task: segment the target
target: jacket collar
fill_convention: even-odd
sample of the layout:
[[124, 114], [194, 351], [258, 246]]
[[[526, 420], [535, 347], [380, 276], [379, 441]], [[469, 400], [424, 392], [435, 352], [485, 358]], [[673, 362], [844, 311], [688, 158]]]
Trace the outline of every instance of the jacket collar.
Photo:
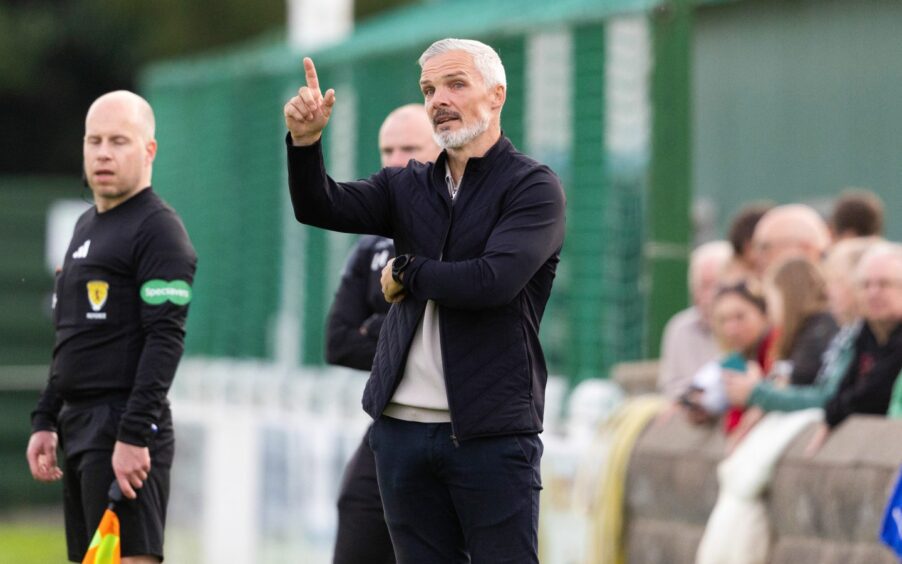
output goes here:
[[[481, 157], [471, 157], [467, 162], [465, 169], [464, 176], [473, 173], [478, 174], [492, 167], [497, 161], [500, 155], [507, 153], [514, 147], [502, 130], [498, 141]], [[437, 158], [433, 167], [433, 179], [436, 184], [443, 187], [445, 186], [445, 173], [447, 161], [447, 150], [443, 150]]]

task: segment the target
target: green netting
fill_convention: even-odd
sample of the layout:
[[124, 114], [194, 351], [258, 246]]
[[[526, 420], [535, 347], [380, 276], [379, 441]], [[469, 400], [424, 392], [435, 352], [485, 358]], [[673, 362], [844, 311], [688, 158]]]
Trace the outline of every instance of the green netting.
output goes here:
[[368, 57], [354, 65], [353, 88], [363, 100], [358, 100], [357, 112], [356, 165], [361, 177], [378, 170], [380, 166], [380, 158], [377, 148], [378, 130], [386, 115], [401, 104], [422, 102], [417, 80], [419, 67], [415, 62], [423, 48], [403, 50], [390, 55]]
[[49, 362], [53, 340], [53, 332], [50, 314], [50, 298], [53, 288], [53, 277], [45, 263], [46, 219], [50, 205], [57, 199], [81, 199], [85, 194], [77, 175], [70, 178], [56, 177], [7, 177], [0, 179], [0, 209], [3, 217], [0, 223], [0, 241], [2, 245], [2, 259], [0, 263], [0, 327], [0, 365], [20, 365], [45, 364]]
[[[742, 199], [761, 196], [763, 186], [788, 199], [807, 198], [813, 183], [861, 178], [885, 195], [890, 206], [899, 200], [891, 181], [898, 159], [897, 115], [889, 101], [898, 77], [879, 69], [890, 68], [893, 35], [887, 27], [899, 8], [892, 2], [868, 0], [869, 11], [846, 2], [731, 2], [723, 0], [623, 1], [449, 0], [400, 10], [362, 25], [345, 41], [314, 53], [324, 85], [337, 87], [339, 103], [324, 146], [329, 170], [342, 179], [364, 177], [377, 169], [376, 135], [382, 118], [392, 107], [418, 99], [416, 57], [429, 42], [446, 35], [481, 38], [498, 48], [506, 62], [510, 89], [502, 126], [518, 147], [552, 164], [564, 181], [569, 202], [567, 242], [542, 335], [552, 370], [577, 379], [604, 374], [612, 363], [654, 351], [665, 319], [687, 303], [685, 273], [692, 228], [688, 212], [692, 188], [723, 203], [718, 226]], [[295, 339], [298, 359], [314, 364], [321, 362], [323, 321], [350, 239], [295, 226], [286, 211], [281, 106], [302, 80], [300, 54], [272, 37], [227, 54], [159, 65], [145, 73], [145, 91], [157, 108], [161, 148], [156, 185], [185, 215], [201, 256], [197, 298], [189, 325], [190, 353], [284, 359], [285, 341]], [[618, 87], [629, 88], [631, 81], [645, 84], [649, 96], [642, 110], [653, 115], [647, 156], [611, 149], [611, 133], [622, 120]], [[624, 55], [608, 49], [612, 25], [630, 13], [649, 24], [649, 39], [626, 47], [649, 49], [652, 69], [644, 76], [606, 66]], [[556, 32], [569, 39], [560, 61], [537, 57], [535, 37]], [[559, 84], [562, 98], [531, 99], [539, 84], [564, 67], [570, 72]], [[555, 125], [542, 117], [553, 116], [567, 125], [556, 130], [565, 143], [536, 134]], [[868, 49], [885, 65], [867, 64]], [[798, 124], [789, 131], [780, 111]], [[838, 186], [832, 185], [817, 193], [832, 195]], [[747, 104], [732, 103], [751, 91]], [[764, 82], [751, 69], [770, 73]], [[554, 113], [562, 105], [571, 109], [566, 115]]]
[[649, 229], [646, 252], [650, 285], [648, 293], [649, 317], [647, 341], [649, 353], [656, 356], [664, 327], [671, 316], [688, 305], [687, 271], [692, 231], [690, 216], [691, 187], [690, 70], [689, 55], [692, 41], [690, 0], [680, 0], [672, 4], [672, 10], [656, 13], [652, 18], [655, 66], [651, 79], [651, 86], [655, 116], [652, 135], [652, 160], [650, 168], [651, 181], [648, 196]]
[[302, 359], [305, 364], [322, 364], [324, 344], [324, 326], [332, 293], [325, 283], [327, 278], [325, 274], [331, 267], [328, 254], [327, 233], [321, 230], [311, 229], [306, 238], [304, 268], [306, 275], [306, 283], [303, 298], [303, 318], [304, 322]]
[[223, 81], [147, 90], [157, 113], [159, 150], [155, 167], [154, 186], [180, 213], [198, 252], [199, 261], [194, 300], [188, 326], [188, 350], [195, 353], [223, 356], [265, 357], [270, 352], [267, 347], [267, 332], [279, 299], [279, 266], [281, 255], [281, 198], [278, 189], [284, 179], [283, 160], [280, 153], [281, 127], [278, 111], [283, 99], [281, 81], [271, 78], [227, 76]]
[[60, 482], [49, 484], [37, 482], [30, 475], [25, 457], [25, 449], [31, 433], [30, 422], [30, 413], [38, 399], [38, 390], [7, 390], [0, 392], [0, 474], [3, 478], [0, 482], [0, 506], [9, 511], [20, 508], [33, 507], [37, 504], [47, 505], [61, 502], [62, 496]]
[[489, 38], [485, 40], [496, 49], [504, 62], [509, 94], [504, 105], [502, 117], [502, 122], [505, 135], [521, 150], [525, 150], [524, 141], [525, 124], [524, 119], [525, 97], [528, 93], [525, 86], [527, 73], [524, 49], [524, 36], [511, 38]]
[[603, 301], [602, 290], [603, 270], [611, 266], [601, 256], [603, 241], [599, 229], [609, 188], [605, 174], [604, 149], [604, 67], [605, 45], [604, 28], [599, 25], [576, 28], [574, 35], [574, 62], [577, 70], [574, 93], [574, 131], [572, 180], [568, 190], [568, 229], [562, 261], [569, 263], [570, 283], [567, 298], [570, 323], [570, 353], [567, 359], [567, 373], [581, 379], [598, 375], [605, 355], [601, 345]]
[[[295, 225], [287, 213], [281, 107], [303, 80], [299, 57], [280, 47], [258, 45], [246, 52], [212, 60], [209, 66], [199, 59], [159, 66], [145, 74], [144, 91], [157, 110], [160, 148], [154, 185], [182, 213], [199, 253], [200, 265], [189, 327], [188, 352], [192, 354], [274, 358], [285, 333], [275, 321], [285, 317], [298, 319], [298, 359], [306, 364], [322, 364], [323, 325], [346, 248], [354, 240]], [[516, 26], [508, 18], [472, 15], [477, 3], [465, 0], [442, 5], [472, 8], [460, 10], [460, 35], [482, 39], [495, 47], [504, 59], [508, 80], [508, 96], [502, 118], [503, 129], [517, 147], [553, 165], [565, 184], [568, 200], [567, 242], [542, 334], [551, 371], [579, 378], [604, 375], [611, 363], [640, 356], [644, 319], [638, 283], [644, 218], [640, 181], [610, 173], [605, 142], [605, 32], [600, 18], [613, 10], [593, 3], [568, 1], [542, 13], [537, 2], [517, 3]], [[338, 103], [323, 141], [328, 169], [339, 179], [362, 178], [378, 170], [377, 133], [386, 113], [401, 104], [419, 101], [416, 58], [436, 36], [432, 19], [447, 11], [435, 5], [397, 14], [358, 31], [348, 42], [315, 55], [322, 86], [336, 88]], [[543, 58], [533, 36], [549, 32], [548, 21], [564, 47], [562, 60]], [[548, 64], [565, 67], [567, 84], [547, 86], [543, 100], [530, 99], [531, 87], [545, 79]], [[563, 119], [541, 104], [568, 105]], [[290, 247], [300, 255], [295, 265], [282, 251]], [[540, 134], [544, 128], [556, 129], [549, 145]], [[622, 11], [648, 2], [624, 2], [617, 7]], [[463, 22], [471, 22], [474, 33], [463, 33]], [[509, 4], [503, 15], [512, 16], [514, 3]], [[565, 24], [569, 19], [579, 18], [579, 26]], [[546, 113], [557, 121], [541, 123]], [[425, 21], [427, 32], [413, 24]], [[371, 44], [380, 33], [383, 43]]]
[[0, 177], [0, 240], [2, 247], [0, 266], [0, 391], [0, 506], [8, 510], [43, 504], [59, 503], [61, 492], [59, 484], [41, 484], [31, 478], [24, 455], [30, 432], [30, 414], [46, 381], [54, 341], [50, 307], [54, 280], [45, 260], [47, 217], [50, 206], [55, 200], [83, 198], [86, 194], [77, 175], [70, 177], [47, 176]]

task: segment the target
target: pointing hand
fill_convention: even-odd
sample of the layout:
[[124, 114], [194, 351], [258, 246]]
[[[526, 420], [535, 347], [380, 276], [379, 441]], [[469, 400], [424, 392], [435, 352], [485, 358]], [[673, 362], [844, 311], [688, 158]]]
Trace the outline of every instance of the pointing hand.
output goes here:
[[304, 57], [304, 65], [307, 85], [300, 88], [297, 95], [291, 98], [284, 107], [285, 122], [295, 146], [308, 146], [319, 140], [329, 120], [335, 101], [335, 94], [333, 89], [328, 89], [324, 96], [321, 91], [314, 63], [310, 58]]

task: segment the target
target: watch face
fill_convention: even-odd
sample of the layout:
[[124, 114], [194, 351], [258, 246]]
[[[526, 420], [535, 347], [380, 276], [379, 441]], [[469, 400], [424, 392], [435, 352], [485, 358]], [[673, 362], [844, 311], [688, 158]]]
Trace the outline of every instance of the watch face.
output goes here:
[[395, 258], [395, 259], [392, 265], [392, 270], [393, 278], [400, 283], [399, 277], [400, 275], [408, 265], [410, 260], [410, 256], [405, 254]]

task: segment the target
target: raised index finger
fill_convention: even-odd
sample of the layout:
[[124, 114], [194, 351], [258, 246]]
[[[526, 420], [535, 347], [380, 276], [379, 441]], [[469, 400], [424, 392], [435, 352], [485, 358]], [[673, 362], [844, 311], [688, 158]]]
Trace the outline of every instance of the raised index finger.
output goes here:
[[308, 88], [321, 95], [320, 90], [317, 73], [313, 62], [311, 58], [305, 57], [303, 60], [305, 71], [307, 86]]

